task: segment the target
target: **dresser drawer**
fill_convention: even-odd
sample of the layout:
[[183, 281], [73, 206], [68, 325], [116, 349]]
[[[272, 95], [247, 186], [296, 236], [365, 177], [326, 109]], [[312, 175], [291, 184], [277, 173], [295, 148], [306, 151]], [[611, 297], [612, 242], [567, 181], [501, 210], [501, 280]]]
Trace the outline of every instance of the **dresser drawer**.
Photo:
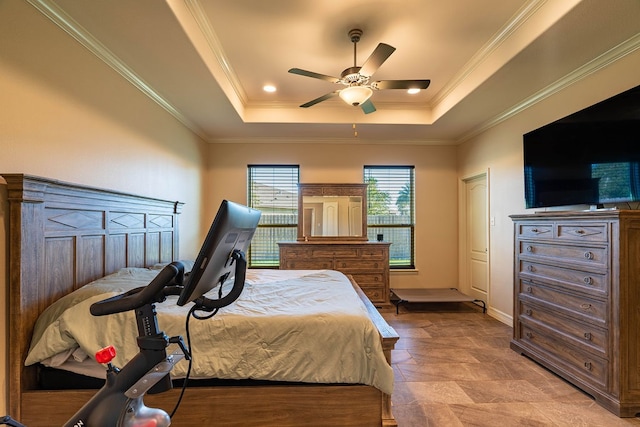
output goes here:
[[593, 295], [603, 296], [608, 294], [609, 285], [608, 274], [606, 273], [587, 272], [585, 271], [531, 262], [523, 260], [519, 263], [520, 267], [519, 275], [523, 279], [527, 279], [546, 282], [558, 287], [587, 293]]
[[388, 249], [385, 247], [366, 247], [359, 250], [359, 256], [364, 259], [372, 259], [385, 260], [387, 257]]
[[302, 259], [309, 258], [312, 253], [309, 248], [299, 247], [294, 248], [284, 247], [280, 247], [280, 257], [288, 259], [296, 259], [300, 258]]
[[520, 328], [521, 334], [520, 339], [529, 347], [545, 353], [552, 359], [554, 363], [562, 366], [567, 370], [591, 384], [599, 386], [602, 389], [606, 389], [607, 381], [607, 368], [608, 364], [606, 360], [575, 348], [557, 339], [526, 323], [522, 323]]
[[359, 259], [335, 259], [335, 268], [345, 272], [355, 272], [365, 270], [369, 270], [380, 271], [384, 270], [388, 266], [381, 260]]
[[560, 316], [553, 312], [524, 301], [520, 301], [520, 321], [527, 323], [538, 323], [548, 329], [554, 330], [559, 335], [572, 342], [572, 344], [585, 350], [594, 353], [600, 357], [607, 358], [608, 354], [608, 334], [606, 329], [598, 328], [592, 324], [575, 321], [563, 316]]
[[607, 327], [608, 309], [607, 302], [596, 299], [591, 299], [584, 296], [580, 296], [558, 291], [557, 289], [530, 282], [521, 282], [520, 286], [519, 299], [523, 302], [532, 302], [554, 311], [557, 311], [569, 316], [588, 323], [592, 323], [603, 328]]
[[601, 272], [606, 272], [609, 262], [609, 252], [608, 247], [593, 247], [571, 246], [533, 241], [518, 241], [518, 247], [517, 249], [521, 259], [527, 259], [536, 262], [550, 262], [569, 263], [578, 267], [603, 270]]
[[361, 274], [349, 272], [343, 272], [346, 274], [350, 274], [361, 288], [370, 287], [374, 287], [383, 286], [385, 282], [384, 275], [381, 273], [369, 273]]
[[541, 223], [540, 224], [528, 223], [523, 224], [517, 222], [516, 237], [521, 238], [534, 238], [553, 239], [553, 223]]
[[605, 223], [570, 223], [558, 223], [557, 226], [556, 238], [559, 240], [583, 241], [592, 242], [607, 242], [609, 237], [608, 234], [608, 225]]
[[323, 259], [306, 259], [301, 258], [297, 259], [291, 259], [281, 260], [281, 264], [280, 268], [290, 270], [315, 270], [330, 269], [334, 269], [333, 260], [329, 259], [321, 260]]
[[327, 258], [333, 258], [337, 259], [344, 258], [350, 258], [355, 259], [359, 258], [359, 252], [357, 248], [353, 247], [326, 247], [322, 246], [317, 248], [311, 248], [310, 256], [314, 257]]
[[369, 288], [371, 287], [361, 287], [362, 290], [372, 303], [382, 302], [386, 301], [386, 298], [383, 287]]

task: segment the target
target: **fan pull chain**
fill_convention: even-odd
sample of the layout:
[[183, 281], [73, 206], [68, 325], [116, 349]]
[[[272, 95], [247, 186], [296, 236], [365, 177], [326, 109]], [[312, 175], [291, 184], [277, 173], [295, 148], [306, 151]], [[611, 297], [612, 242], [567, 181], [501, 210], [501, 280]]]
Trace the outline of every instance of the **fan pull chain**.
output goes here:
[[355, 122], [352, 126], [352, 127], [354, 131], [354, 137], [358, 137], [358, 133], [356, 129], [356, 125]]

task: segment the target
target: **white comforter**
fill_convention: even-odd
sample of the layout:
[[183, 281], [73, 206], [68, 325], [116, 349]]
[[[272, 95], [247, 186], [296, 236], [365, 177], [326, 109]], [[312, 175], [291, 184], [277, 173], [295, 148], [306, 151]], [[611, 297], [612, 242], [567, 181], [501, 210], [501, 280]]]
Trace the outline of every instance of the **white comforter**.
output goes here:
[[[377, 330], [368, 317], [364, 306], [346, 276], [339, 272], [328, 270], [248, 270], [245, 288], [236, 302], [224, 308], [212, 319], [202, 320], [190, 319], [191, 349], [193, 356], [192, 378], [255, 379], [317, 383], [346, 383], [371, 385], [390, 395], [393, 388], [393, 373], [384, 356]], [[86, 354], [93, 356], [97, 350], [112, 344], [117, 349], [116, 366], [122, 366], [137, 353], [135, 319], [132, 312], [96, 317], [89, 314], [89, 306], [95, 302], [150, 282], [159, 270], [128, 268], [88, 285], [60, 300], [46, 310], [36, 325], [32, 344], [26, 361], [26, 365]], [[190, 305], [179, 307], [175, 303], [177, 297], [171, 297], [157, 306], [159, 327], [169, 336], [182, 335], [186, 340], [185, 321]], [[186, 374], [187, 362], [181, 361], [173, 368], [172, 375], [180, 378]]]

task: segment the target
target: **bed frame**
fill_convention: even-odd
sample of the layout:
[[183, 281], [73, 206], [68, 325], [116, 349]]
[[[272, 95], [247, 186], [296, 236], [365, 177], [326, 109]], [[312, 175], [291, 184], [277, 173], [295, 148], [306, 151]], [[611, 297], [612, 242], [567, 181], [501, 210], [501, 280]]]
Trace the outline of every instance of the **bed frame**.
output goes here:
[[[6, 181], [10, 215], [9, 238], [9, 414], [29, 427], [62, 425], [94, 394], [93, 390], [40, 390], [37, 381], [38, 367], [24, 365], [35, 321], [46, 307], [61, 297], [96, 279], [125, 267], [148, 267], [154, 264], [178, 259], [178, 219], [183, 203], [138, 196], [21, 174], [2, 174]], [[390, 396], [371, 386], [335, 384], [277, 384], [271, 385], [189, 387], [173, 420], [179, 426], [223, 425], [228, 426], [272, 425], [285, 426], [313, 425], [360, 426], [368, 425], [397, 426], [391, 412]], [[371, 318], [378, 328], [387, 360], [391, 364], [391, 352], [398, 337], [352, 279], [355, 288], [365, 303]], [[180, 390], [174, 389], [164, 393], [145, 396], [145, 403], [171, 411], [177, 401]]]

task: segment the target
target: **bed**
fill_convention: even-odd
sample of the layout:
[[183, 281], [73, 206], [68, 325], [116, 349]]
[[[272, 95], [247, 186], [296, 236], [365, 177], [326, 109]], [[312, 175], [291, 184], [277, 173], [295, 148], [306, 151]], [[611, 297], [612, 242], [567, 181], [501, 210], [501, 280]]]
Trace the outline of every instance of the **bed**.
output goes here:
[[[10, 221], [9, 230], [9, 410], [11, 415], [30, 427], [61, 425], [94, 394], [95, 390], [50, 390], [41, 388], [39, 380], [40, 365], [24, 366], [36, 319], [49, 305], [87, 284], [125, 268], [146, 268], [178, 259], [178, 221], [182, 203], [160, 200], [20, 174], [6, 174]], [[379, 425], [390, 426], [397, 425], [391, 413], [390, 395], [372, 385], [336, 383], [316, 383], [281, 381], [249, 382], [240, 385], [216, 384], [188, 388], [173, 423], [180, 426], [201, 425], [333, 425], [348, 426]], [[376, 326], [384, 356], [389, 364], [392, 350], [398, 337], [394, 330], [386, 323], [355, 282], [351, 280], [354, 290], [361, 300], [372, 323]], [[174, 389], [168, 392], [146, 396], [145, 403], [170, 411], [175, 403], [180, 390]]]

